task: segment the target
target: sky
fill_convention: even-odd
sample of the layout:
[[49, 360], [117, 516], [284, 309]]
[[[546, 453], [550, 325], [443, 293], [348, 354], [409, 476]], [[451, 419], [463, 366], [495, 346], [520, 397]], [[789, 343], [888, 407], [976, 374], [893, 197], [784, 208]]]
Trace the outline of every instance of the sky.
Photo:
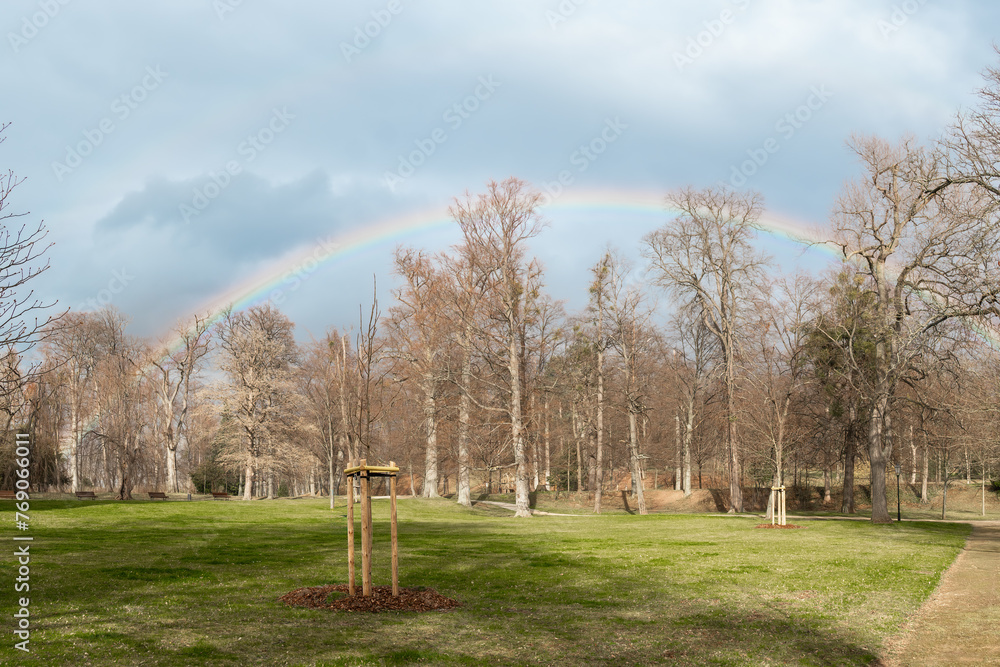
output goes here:
[[[638, 261], [642, 236], [670, 221], [662, 201], [674, 188], [725, 185], [759, 191], [780, 228], [823, 230], [840, 188], [859, 171], [845, 142], [854, 134], [934, 141], [960, 110], [974, 105], [984, 68], [999, 64], [993, 46], [1000, 10], [996, 2], [913, 0], [737, 0], [713, 2], [606, 0], [397, 0], [277, 3], [258, 0], [176, 0], [153, 2], [46, 0], [5, 0], [0, 8], [0, 122], [11, 122], [0, 145], [0, 168], [25, 179], [10, 198], [10, 207], [48, 228], [50, 268], [33, 283], [36, 294], [77, 311], [112, 305], [131, 317], [131, 333], [158, 338], [188, 316], [272, 299], [298, 326], [300, 336], [321, 336], [328, 327], [357, 328], [360, 307], [367, 313], [375, 279], [383, 311], [391, 305], [391, 257], [398, 243], [439, 252], [458, 240], [446, 210], [455, 197], [482, 192], [488, 180], [517, 176], [545, 193], [547, 227], [531, 246], [546, 268], [547, 289], [571, 311], [584, 306], [588, 271], [610, 243]], [[775, 232], [760, 240], [782, 267], [816, 269], [830, 256], [800, 249]]]

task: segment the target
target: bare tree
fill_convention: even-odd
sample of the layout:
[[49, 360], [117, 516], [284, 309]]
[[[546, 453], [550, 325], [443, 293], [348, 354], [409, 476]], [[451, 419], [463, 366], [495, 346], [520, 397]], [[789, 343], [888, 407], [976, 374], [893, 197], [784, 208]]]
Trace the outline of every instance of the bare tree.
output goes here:
[[854, 138], [849, 144], [862, 162], [864, 177], [847, 185], [840, 197], [834, 221], [837, 242], [843, 254], [867, 280], [864, 289], [871, 302], [870, 328], [874, 343], [873, 372], [864, 393], [871, 403], [867, 442], [871, 471], [872, 523], [891, 523], [887, 507], [885, 470], [893, 450], [892, 405], [901, 381], [915, 370], [913, 363], [941, 324], [953, 318], [981, 318], [997, 314], [997, 287], [991, 276], [1000, 254], [1000, 223], [994, 202], [974, 185], [954, 184], [947, 188], [941, 157], [919, 148], [909, 138], [894, 146], [878, 138]]
[[743, 194], [720, 188], [700, 190], [685, 188], [668, 196], [668, 206], [677, 212], [673, 222], [645, 237], [645, 252], [658, 276], [656, 281], [680, 301], [696, 302], [707, 328], [717, 338], [723, 359], [722, 375], [726, 404], [726, 442], [730, 483], [730, 512], [743, 512], [740, 454], [736, 436], [736, 411], [737, 355], [740, 342], [740, 328], [752, 286], [759, 281], [764, 260], [752, 245], [761, 206], [760, 197], [754, 193]]
[[[373, 299], [367, 322], [359, 305], [359, 323], [360, 329], [356, 340], [357, 400], [351, 419], [358, 450], [357, 454], [372, 462], [373, 426], [380, 422], [387, 404], [384, 394], [385, 380], [389, 373], [389, 368], [382, 363], [386, 355], [385, 340], [378, 336], [378, 327], [380, 312], [377, 297], [377, 288], [373, 279]], [[355, 476], [356, 484], [361, 481]]]
[[308, 402], [310, 415], [316, 430], [321, 436], [327, 466], [331, 510], [334, 505], [334, 500], [340, 481], [341, 473], [345, 466], [345, 459], [355, 458], [351, 444], [351, 432], [348, 415], [350, 408], [348, 396], [351, 392], [347, 386], [350, 380], [347, 370], [349, 366], [346, 337], [331, 329], [322, 340], [315, 341], [306, 348], [304, 357], [299, 369], [302, 379], [302, 391]]
[[[39, 318], [43, 311], [53, 306], [55, 302], [44, 302], [36, 297], [28, 283], [49, 268], [48, 261], [43, 261], [45, 254], [52, 244], [46, 242], [47, 231], [42, 221], [35, 225], [17, 224], [18, 219], [29, 214], [10, 212], [9, 196], [24, 179], [18, 178], [12, 170], [0, 173], [0, 345], [15, 348], [21, 354], [32, 347], [43, 335], [54, 318], [48, 317]], [[3, 134], [10, 123], [2, 123], [0, 127], [0, 145], [4, 140]]]
[[108, 472], [110, 481], [118, 486], [117, 495], [120, 500], [131, 499], [132, 490], [145, 473], [144, 466], [150, 457], [147, 448], [150, 438], [145, 411], [149, 404], [148, 385], [144, 382], [141, 367], [146, 351], [142, 342], [126, 333], [127, 320], [118, 312], [110, 308], [106, 308], [98, 313], [101, 354], [95, 368], [96, 423], [91, 434], [104, 449], [108, 458]]
[[455, 336], [458, 347], [458, 372], [450, 371], [449, 376], [459, 389], [457, 444], [458, 454], [458, 503], [471, 508], [471, 477], [470, 436], [472, 407], [473, 371], [476, 331], [482, 327], [480, 303], [484, 297], [488, 275], [481, 272], [477, 264], [471, 260], [471, 254], [468, 248], [458, 247], [454, 256], [445, 255], [441, 257], [443, 272], [449, 279], [446, 285], [445, 298], [446, 307], [455, 328]]
[[626, 283], [631, 269], [625, 261], [614, 253], [609, 252], [605, 257], [605, 265], [609, 271], [608, 290], [608, 313], [611, 326], [610, 343], [620, 354], [622, 365], [622, 386], [629, 431], [629, 466], [639, 514], [643, 515], [647, 513], [642, 477], [639, 436], [639, 421], [646, 413], [644, 398], [646, 382], [640, 378], [640, 370], [648, 355], [652, 336], [648, 329], [652, 311], [644, 304], [644, 296], [638, 285]]
[[68, 313], [57, 321], [50, 324], [45, 334], [46, 340], [42, 350], [45, 363], [50, 372], [58, 372], [58, 380], [64, 384], [64, 397], [67, 413], [68, 437], [68, 462], [72, 492], [81, 490], [81, 467], [80, 452], [85, 435], [90, 428], [90, 416], [94, 400], [93, 386], [95, 370], [101, 353], [99, 341], [100, 337], [99, 321], [96, 315], [88, 313]]
[[[803, 385], [808, 380], [807, 349], [806, 344], [810, 331], [809, 327], [817, 318], [817, 308], [813, 296], [816, 290], [815, 282], [802, 274], [790, 279], [781, 280], [773, 285], [762, 285], [758, 305], [760, 324], [758, 328], [756, 363], [752, 365], [748, 377], [758, 390], [763, 403], [761, 411], [756, 405], [748, 421], [762, 440], [769, 443], [774, 467], [772, 486], [782, 486], [784, 482], [784, 451], [790, 435], [790, 413], [794, 402], [801, 397]], [[773, 495], [768, 502], [767, 518], [771, 518]]]
[[495, 327], [480, 329], [479, 334], [495, 339], [504, 350], [507, 391], [506, 411], [509, 418], [516, 471], [516, 517], [530, 517], [527, 459], [525, 453], [525, 427], [523, 417], [523, 351], [520, 344], [520, 333], [524, 316], [524, 295], [537, 284], [540, 269], [535, 262], [527, 262], [525, 243], [541, 231], [542, 222], [537, 211], [541, 196], [524, 182], [511, 178], [500, 183], [488, 182], [486, 193], [474, 197], [469, 195], [453, 204], [451, 214], [461, 228], [464, 244], [469, 254], [469, 260], [485, 278], [487, 288], [483, 291], [492, 297], [488, 304]]
[[187, 420], [194, 387], [192, 383], [201, 361], [208, 352], [210, 339], [209, 324], [205, 318], [195, 316], [191, 322], [177, 325], [177, 341], [162, 345], [151, 354], [145, 372], [153, 386], [156, 399], [158, 435], [166, 450], [167, 486], [170, 491], [179, 492], [177, 469], [177, 449], [186, 436]]
[[224, 460], [241, 468], [244, 478], [244, 500], [252, 500], [256, 475], [265, 472], [269, 496], [273, 495], [272, 476], [282, 457], [287, 434], [294, 426], [295, 413], [294, 404], [295, 389], [291, 366], [297, 359], [297, 350], [292, 333], [294, 324], [268, 303], [240, 312], [227, 311], [217, 326], [216, 337], [221, 351], [219, 365], [227, 380], [216, 385], [215, 393], [221, 412], [229, 417], [230, 429], [222, 434], [226, 444]]
[[717, 350], [716, 340], [707, 328], [695, 303], [676, 311], [672, 324], [673, 345], [661, 347], [661, 355], [669, 366], [673, 368], [677, 380], [680, 409], [680, 419], [683, 423], [681, 440], [682, 480], [680, 487], [686, 497], [692, 494], [692, 447], [694, 435], [710, 385], [714, 380], [714, 362]]
[[595, 406], [596, 419], [595, 446], [595, 481], [592, 491], [594, 495], [594, 513], [599, 514], [601, 510], [604, 481], [604, 408], [605, 354], [608, 344], [608, 338], [605, 334], [606, 304], [611, 276], [610, 257], [606, 253], [591, 270], [594, 279], [590, 287], [590, 304], [589, 308], [592, 313], [595, 336], [594, 340], [596, 365], [595, 370], [596, 385]]
[[438, 407], [439, 389], [446, 376], [447, 341], [451, 338], [451, 326], [445, 312], [446, 294], [446, 278], [423, 253], [399, 247], [395, 253], [396, 272], [404, 281], [394, 293], [398, 304], [392, 310], [389, 322], [391, 355], [405, 365], [404, 376], [413, 373], [422, 396], [423, 417], [426, 441], [425, 456], [425, 471], [422, 495], [426, 498], [438, 497]]

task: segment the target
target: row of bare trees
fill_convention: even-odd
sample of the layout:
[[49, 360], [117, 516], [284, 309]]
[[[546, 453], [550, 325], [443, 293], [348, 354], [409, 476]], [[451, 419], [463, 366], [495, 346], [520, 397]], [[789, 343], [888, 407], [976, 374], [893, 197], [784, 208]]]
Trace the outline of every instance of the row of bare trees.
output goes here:
[[[662, 477], [687, 496], [697, 484], [729, 487], [723, 502], [731, 512], [745, 511], [747, 490], [794, 482], [821, 472], [826, 503], [842, 488], [841, 509], [854, 512], [857, 470], [868, 470], [873, 522], [889, 522], [885, 471], [898, 461], [926, 500], [931, 469], [946, 482], [958, 470], [985, 479], [996, 464], [997, 367], [991, 346], [1000, 305], [1000, 72], [990, 71], [980, 107], [959, 117], [944, 139], [930, 146], [858, 136], [848, 142], [860, 161], [860, 175], [844, 187], [832, 214], [829, 247], [837, 248], [843, 262], [823, 275], [780, 275], [760, 248], [762, 195], [718, 187], [678, 189], [667, 196], [668, 221], [641, 241], [641, 272], [610, 247], [593, 266], [586, 309], [571, 315], [545, 292], [543, 267], [530, 253], [530, 242], [544, 230], [540, 194], [514, 177], [456, 199], [450, 211], [462, 241], [440, 254], [402, 246], [394, 251], [397, 286], [385, 316], [375, 301], [352, 335], [331, 330], [320, 340], [297, 342], [293, 323], [270, 303], [185, 322], [166, 340], [151, 343], [128, 334], [126, 317], [112, 309], [65, 315], [31, 327], [24, 314], [44, 306], [17, 289], [38, 272], [40, 231], [7, 237], [15, 242], [0, 279], [0, 320], [9, 321], [1, 382], [7, 429], [32, 428], [37, 440], [36, 481], [54, 488], [104, 487], [127, 499], [139, 487], [181, 490], [220, 484], [250, 498], [283, 493], [337, 494], [347, 460], [401, 461], [410, 491], [430, 498], [454, 492], [458, 502], [470, 506], [475, 491], [513, 491], [518, 516], [529, 516], [533, 491], [587, 491], [598, 513], [605, 493], [630, 488], [640, 513], [647, 512], [646, 494]], [[40, 339], [38, 362], [26, 368], [24, 353]], [[13, 182], [0, 179], [0, 211]], [[11, 462], [0, 462], [6, 484]]]
[[[670, 199], [677, 218], [643, 241], [653, 285], [642, 282], [621, 255], [609, 249], [593, 268], [589, 307], [570, 317], [544, 293], [541, 266], [528, 255], [526, 241], [542, 230], [537, 194], [526, 184], [511, 178], [457, 202], [452, 213], [463, 232], [463, 243], [439, 256], [399, 247], [395, 255], [399, 284], [389, 314], [380, 318], [376, 304], [354, 338], [331, 331], [321, 340], [297, 344], [292, 321], [268, 304], [222, 315], [213, 327], [199, 317], [179, 327], [170, 340], [154, 345], [127, 335], [125, 317], [113, 310], [64, 316], [46, 330], [42, 365], [21, 401], [50, 446], [48, 483], [57, 487], [105, 486], [127, 499], [137, 484], [182, 491], [207, 461], [231, 470], [242, 497], [275, 496], [280, 482], [301, 493], [336, 493], [346, 459], [395, 459], [406, 463], [410, 489], [430, 498], [446, 492], [451, 478], [459, 502], [471, 505], [473, 488], [512, 488], [521, 515], [529, 515], [530, 493], [537, 489], [587, 490], [598, 513], [604, 492], [628, 486], [643, 514], [649, 471], [668, 471], [676, 489], [691, 494], [694, 475], [729, 484], [728, 507], [742, 512], [743, 489], [752, 484], [783, 484], [788, 461], [822, 472], [827, 500], [837, 479], [844, 488], [843, 509], [853, 511], [854, 466], [859, 460], [870, 468], [873, 482], [890, 458], [909, 461], [914, 482], [921, 450], [924, 490], [930, 458], [937, 455], [938, 469], [963, 459], [983, 475], [995, 456], [993, 395], [947, 390], [961, 382], [989, 388], [991, 366], [976, 358], [987, 350], [955, 316], [943, 317], [936, 301], [914, 291], [907, 313], [938, 308], [934, 326], [925, 328], [884, 417], [878, 400], [880, 323], [873, 281], [851, 263], [826, 277], [770, 277], [753, 241], [760, 197], [717, 190], [681, 190]], [[886, 429], [878, 443], [908, 431], [911, 457], [902, 448], [871, 456], [872, 421]], [[674, 301], [668, 318], [650, 300], [649, 291], [660, 285]], [[873, 142], [884, 152], [906, 150]]]

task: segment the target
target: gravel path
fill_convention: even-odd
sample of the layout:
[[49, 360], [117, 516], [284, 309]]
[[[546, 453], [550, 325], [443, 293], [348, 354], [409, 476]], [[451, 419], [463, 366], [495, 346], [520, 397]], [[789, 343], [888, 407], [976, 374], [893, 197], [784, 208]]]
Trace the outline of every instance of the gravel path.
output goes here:
[[891, 656], [884, 664], [888, 667], [963, 665], [1000, 665], [1000, 522], [976, 522], [964, 549], [943, 576], [938, 588], [908, 624], [890, 648]]
[[[516, 512], [517, 510], [516, 504], [496, 501], [475, 500], [472, 505], [481, 504], [492, 505]], [[563, 516], [585, 516], [587, 515], [573, 514], [568, 514], [547, 512], [539, 510], [531, 509], [531, 514], [536, 515]]]

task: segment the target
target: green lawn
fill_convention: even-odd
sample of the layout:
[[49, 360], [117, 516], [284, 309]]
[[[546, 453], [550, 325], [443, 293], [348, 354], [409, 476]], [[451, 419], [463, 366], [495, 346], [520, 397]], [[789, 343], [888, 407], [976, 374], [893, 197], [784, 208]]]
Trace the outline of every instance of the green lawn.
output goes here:
[[[297, 587], [346, 582], [346, 511], [342, 505], [332, 512], [319, 500], [236, 502], [32, 502], [31, 606], [33, 629], [30, 656], [13, 649], [13, 593], [7, 592], [2, 613], [7, 620], [0, 663], [31, 665], [256, 665], [555, 664], [861, 665], [873, 662], [885, 640], [931, 591], [964, 542], [966, 525], [909, 523], [877, 527], [864, 522], [813, 521], [803, 530], [754, 530], [759, 519], [676, 515], [514, 518], [503, 509], [465, 510], [450, 502], [403, 499], [399, 508], [401, 585], [431, 587], [465, 604], [450, 612], [365, 615], [287, 608], [276, 598]], [[389, 584], [387, 501], [375, 501], [375, 584]], [[5, 552], [12, 554], [13, 506], [7, 501], [0, 506], [8, 515]], [[10, 554], [3, 559], [11, 592], [17, 564]]]

